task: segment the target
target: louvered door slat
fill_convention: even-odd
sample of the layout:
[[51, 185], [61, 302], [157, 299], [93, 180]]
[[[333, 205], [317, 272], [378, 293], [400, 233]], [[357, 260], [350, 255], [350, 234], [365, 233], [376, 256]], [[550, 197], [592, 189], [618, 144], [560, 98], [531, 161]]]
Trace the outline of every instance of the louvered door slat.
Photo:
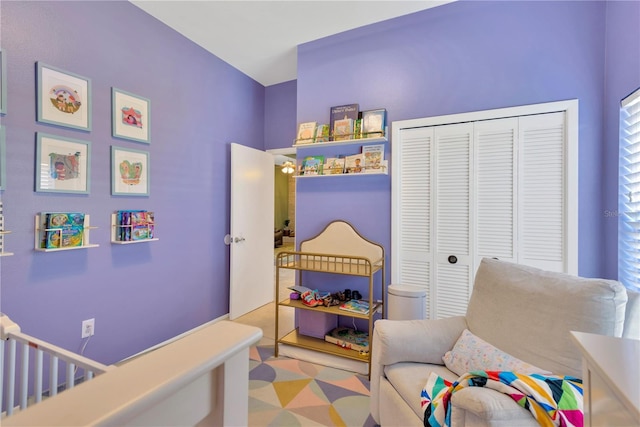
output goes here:
[[462, 124], [440, 127], [436, 129], [436, 148], [437, 152], [436, 165], [437, 186], [436, 191], [437, 204], [436, 208], [437, 228], [437, 253], [442, 254], [469, 255], [469, 220], [470, 198], [469, 186], [470, 168], [470, 149], [472, 124]]
[[[432, 304], [434, 308], [432, 318], [441, 318], [465, 313], [468, 302], [471, 283], [470, 265], [471, 225], [470, 220], [471, 198], [470, 178], [472, 173], [471, 164], [473, 129], [472, 122], [438, 127], [435, 130], [434, 166], [435, 170], [435, 205], [434, 224], [436, 245], [433, 300]], [[455, 257], [455, 262], [450, 261], [451, 257]]]
[[471, 266], [463, 265], [439, 264], [435, 282], [437, 283], [436, 294], [436, 309], [435, 318], [443, 318], [453, 316], [465, 315], [470, 295], [469, 268]]
[[508, 261], [513, 261], [515, 257], [515, 180], [514, 166], [516, 153], [517, 128], [518, 118], [509, 118], [477, 122], [474, 127], [475, 137], [474, 143], [475, 157], [475, 225], [476, 229], [475, 260], [476, 269], [482, 257], [496, 257]]
[[520, 262], [549, 270], [564, 271], [564, 245], [565, 225], [564, 221], [565, 143], [564, 113], [547, 114], [520, 118], [520, 186], [521, 202], [520, 217], [522, 222], [520, 238], [521, 242]]
[[393, 272], [395, 282], [410, 285], [423, 287], [427, 289], [426, 303], [426, 312], [429, 317], [431, 312], [430, 303], [432, 299], [430, 293], [432, 256], [431, 247], [431, 181], [433, 130], [424, 128], [403, 130], [400, 134], [399, 149], [402, 161], [398, 174], [400, 181], [398, 188], [398, 200], [400, 211], [398, 229], [399, 234], [398, 247], [400, 254], [397, 264], [397, 270]]

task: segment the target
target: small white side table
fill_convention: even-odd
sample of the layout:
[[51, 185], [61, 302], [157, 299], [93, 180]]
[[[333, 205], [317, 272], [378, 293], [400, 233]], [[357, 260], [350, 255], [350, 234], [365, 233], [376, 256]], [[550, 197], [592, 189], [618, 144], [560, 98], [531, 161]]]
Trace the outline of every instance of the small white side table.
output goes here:
[[640, 426], [640, 341], [580, 332], [571, 332], [574, 339], [581, 351], [583, 359], [583, 378], [585, 427], [610, 426]]

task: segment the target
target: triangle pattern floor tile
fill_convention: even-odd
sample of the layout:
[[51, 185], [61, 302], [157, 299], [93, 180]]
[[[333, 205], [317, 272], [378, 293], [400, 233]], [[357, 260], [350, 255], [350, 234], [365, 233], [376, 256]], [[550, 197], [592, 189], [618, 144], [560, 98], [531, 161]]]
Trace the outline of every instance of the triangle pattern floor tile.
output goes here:
[[[323, 406], [327, 406], [330, 404], [323, 393], [320, 397], [317, 392], [313, 390], [315, 383], [316, 382], [312, 382], [298, 393], [286, 406], [287, 409], [290, 409], [304, 407]], [[315, 386], [316, 390], [319, 389]]]
[[369, 382], [363, 375], [285, 357], [273, 358], [273, 347], [258, 346], [250, 350], [249, 413], [249, 423], [252, 427], [271, 426], [291, 426], [312, 427], [317, 426], [372, 427], [376, 425], [369, 413]]
[[309, 378], [310, 379], [305, 379], [289, 381], [279, 381], [274, 383], [273, 386], [276, 392], [281, 403], [282, 407], [286, 407], [296, 396], [303, 389], [313, 380]]
[[362, 394], [353, 390], [351, 390], [318, 380], [316, 381], [328, 399], [332, 403], [338, 399], [349, 396], [362, 396]]
[[357, 392], [361, 394], [369, 396], [369, 384], [367, 380], [365, 385], [362, 379], [352, 375], [346, 378], [338, 380], [322, 380], [325, 382], [340, 387]]
[[291, 412], [301, 415], [308, 419], [316, 422], [324, 426], [328, 426], [337, 425], [334, 423], [335, 415], [337, 415], [331, 405], [327, 404], [323, 406], [303, 407], [292, 409]]
[[251, 390], [250, 395], [250, 403], [252, 400], [256, 401], [256, 408], [258, 407], [257, 404], [258, 401], [265, 404], [275, 408], [282, 408], [281, 402], [272, 383], [265, 383], [265, 386], [259, 388], [255, 388]]

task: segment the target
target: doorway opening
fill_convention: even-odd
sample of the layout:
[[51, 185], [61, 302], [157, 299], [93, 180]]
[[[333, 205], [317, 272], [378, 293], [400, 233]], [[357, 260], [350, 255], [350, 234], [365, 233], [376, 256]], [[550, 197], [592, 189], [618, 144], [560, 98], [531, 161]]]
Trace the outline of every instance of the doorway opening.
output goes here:
[[296, 173], [296, 155], [294, 147], [289, 149], [267, 150], [273, 154], [274, 160], [274, 256], [283, 251], [290, 251], [295, 249], [295, 191], [296, 185], [294, 177]]

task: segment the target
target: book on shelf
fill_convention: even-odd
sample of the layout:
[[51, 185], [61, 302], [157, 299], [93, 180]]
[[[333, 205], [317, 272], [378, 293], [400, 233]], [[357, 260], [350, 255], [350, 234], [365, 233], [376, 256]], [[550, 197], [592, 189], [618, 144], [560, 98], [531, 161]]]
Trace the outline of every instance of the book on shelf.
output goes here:
[[42, 242], [41, 247], [48, 249], [56, 249], [68, 247], [77, 247], [83, 245], [85, 214], [76, 212], [41, 212], [41, 230], [44, 230], [42, 237]]
[[303, 159], [302, 166], [301, 174], [306, 176], [311, 175], [323, 175], [324, 156], [308, 156]]
[[333, 137], [334, 141], [348, 140], [353, 138], [354, 121], [349, 118], [340, 119], [335, 121], [333, 131]]
[[353, 130], [354, 122], [358, 119], [359, 111], [359, 104], [348, 104], [344, 105], [331, 107], [330, 112], [330, 121], [329, 128], [333, 135], [333, 139], [334, 141], [353, 138]]
[[364, 173], [365, 171], [363, 157], [362, 153], [358, 153], [360, 154], [349, 155], [345, 157], [345, 173]]
[[384, 136], [386, 121], [386, 109], [377, 109], [373, 110], [362, 111], [362, 138], [369, 138], [380, 137]]
[[330, 133], [330, 129], [328, 124], [320, 124], [322, 125], [318, 125], [316, 129], [315, 140], [316, 143], [328, 142], [329, 141]]
[[317, 122], [307, 122], [299, 124], [296, 142], [296, 145], [303, 144], [309, 144], [314, 142], [316, 132]]
[[375, 145], [362, 146], [362, 152], [364, 159], [364, 165], [367, 172], [375, 172], [381, 168], [384, 157], [384, 151], [385, 147], [384, 144], [375, 144]]
[[345, 165], [345, 159], [341, 157], [330, 157], [332, 158], [327, 158], [323, 170], [324, 174], [343, 174]]
[[154, 213], [144, 210], [124, 210], [116, 212], [116, 241], [134, 241], [154, 238], [154, 228], [155, 224], [154, 217]]
[[132, 215], [131, 226], [132, 224], [131, 235], [131, 240], [134, 241], [139, 240], [143, 240], [153, 238], [154, 224], [153, 216], [153, 212], [143, 211], [133, 212]]
[[359, 117], [356, 121], [355, 119], [354, 123], [353, 138], [358, 139], [362, 138], [362, 119], [360, 115]]
[[369, 333], [362, 331], [358, 331], [350, 328], [342, 327], [335, 328], [325, 335], [325, 341], [331, 343], [338, 345], [341, 347], [357, 351], [368, 352], [369, 350]]
[[368, 301], [363, 300], [359, 300], [351, 299], [353, 300], [346, 301], [339, 306], [339, 309], [350, 312], [362, 314], [369, 314], [369, 305]]

